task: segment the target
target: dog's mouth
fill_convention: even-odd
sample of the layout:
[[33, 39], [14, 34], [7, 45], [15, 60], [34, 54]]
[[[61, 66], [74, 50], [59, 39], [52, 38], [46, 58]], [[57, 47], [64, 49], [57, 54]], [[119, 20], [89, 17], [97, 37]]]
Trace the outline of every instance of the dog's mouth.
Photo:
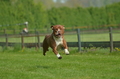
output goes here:
[[55, 37], [59, 38], [60, 36], [61, 38], [61, 34], [59, 33], [60, 34], [55, 34]]

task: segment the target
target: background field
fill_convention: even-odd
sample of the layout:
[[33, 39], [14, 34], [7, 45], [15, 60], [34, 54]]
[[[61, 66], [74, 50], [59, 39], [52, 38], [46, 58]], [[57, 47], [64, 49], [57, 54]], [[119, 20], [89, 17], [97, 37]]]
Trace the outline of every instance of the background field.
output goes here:
[[[65, 55], [63, 51], [61, 50], [59, 51], [63, 58], [64, 59], [59, 60], [53, 53], [51, 50], [51, 48], [49, 52], [47, 52], [47, 56], [43, 56], [42, 53], [42, 48], [39, 49], [41, 50], [34, 48], [25, 48], [21, 50], [21, 46], [17, 45], [19, 46], [4, 48], [6, 47], [0, 47], [0, 79], [119, 79], [120, 77], [119, 75], [120, 71], [120, 57], [119, 48], [112, 53], [109, 53], [109, 48], [96, 48], [94, 47], [85, 49], [79, 53], [77, 48], [69, 48], [70, 54], [71, 55]], [[90, 33], [92, 34], [86, 33], [82, 33], [81, 36], [81, 41], [109, 41], [109, 33]], [[73, 33], [74, 34], [67, 35], [69, 34], [65, 34], [65, 38], [67, 41], [68, 42], [77, 42], [77, 35]], [[38, 42], [36, 41], [36, 37], [26, 37], [25, 39], [25, 43], [30, 42], [35, 43], [33, 42]], [[118, 41], [120, 40], [119, 33], [114, 33], [113, 35], [113, 39], [114, 41]], [[9, 42], [20, 42], [21, 40], [21, 38], [9, 38]], [[44, 37], [45, 36], [41, 36], [40, 39], [41, 43], [43, 41]], [[1, 38], [0, 41], [5, 41], [5, 38]]]
[[[81, 34], [81, 41], [83, 42], [85, 42], [90, 41], [88, 42], [93, 41], [109, 41], [110, 40], [109, 37], [109, 33], [95, 33], [97, 34], [93, 33], [95, 34]], [[65, 36], [64, 36], [67, 42], [77, 42], [78, 41], [77, 36], [76, 34], [65, 34]], [[24, 40], [25, 43], [33, 43], [37, 42], [37, 38], [35, 37], [25, 37]], [[8, 40], [8, 42], [21, 42], [21, 38], [17, 38], [11, 37], [13, 38], [9, 37]], [[113, 33], [113, 41], [120, 41], [120, 35], [119, 37], [120, 33]], [[0, 42], [5, 42], [5, 37], [1, 37]], [[40, 42], [43, 42], [43, 40], [45, 36], [40, 36]]]
[[119, 74], [120, 72], [120, 54], [118, 53], [111, 53], [111, 54], [106, 52], [98, 53], [88, 52], [90, 53], [78, 53], [72, 50], [70, 55], [66, 55], [62, 53], [61, 54], [63, 57], [64, 58], [60, 60], [50, 51], [51, 52], [47, 52], [47, 56], [43, 56], [41, 51], [33, 51], [33, 49], [29, 49], [28, 51], [24, 50], [16, 52], [4, 52], [0, 53], [0, 79], [118, 79], [120, 78]]

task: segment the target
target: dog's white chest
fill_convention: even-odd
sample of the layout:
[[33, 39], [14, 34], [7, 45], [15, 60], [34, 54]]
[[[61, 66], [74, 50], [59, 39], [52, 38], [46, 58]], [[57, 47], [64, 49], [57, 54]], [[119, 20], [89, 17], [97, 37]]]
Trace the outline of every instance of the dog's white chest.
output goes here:
[[62, 45], [63, 43], [63, 38], [62, 37], [60, 38], [55, 38], [54, 36], [55, 43], [56, 41], [56, 46]]

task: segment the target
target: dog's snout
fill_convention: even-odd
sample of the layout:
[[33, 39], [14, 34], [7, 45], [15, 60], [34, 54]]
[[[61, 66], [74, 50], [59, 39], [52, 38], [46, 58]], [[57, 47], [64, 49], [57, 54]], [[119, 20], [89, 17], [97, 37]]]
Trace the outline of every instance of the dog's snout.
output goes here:
[[58, 33], [59, 32], [62, 30], [58, 29]]
[[60, 30], [57, 31], [60, 32]]
[[61, 35], [59, 32], [58, 35]]
[[57, 34], [60, 35], [61, 32], [58, 28]]

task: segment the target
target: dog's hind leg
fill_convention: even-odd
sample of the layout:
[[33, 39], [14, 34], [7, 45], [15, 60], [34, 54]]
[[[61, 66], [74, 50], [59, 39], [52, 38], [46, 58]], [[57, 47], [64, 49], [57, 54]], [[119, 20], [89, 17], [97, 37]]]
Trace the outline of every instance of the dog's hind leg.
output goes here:
[[43, 54], [45, 57], [47, 50], [48, 52], [48, 46], [43, 46]]
[[48, 47], [49, 47], [47, 43], [46, 38], [45, 38], [43, 42], [43, 54], [45, 57], [47, 50], [48, 52]]
[[47, 50], [47, 49], [43, 47], [43, 54], [45, 57]]

